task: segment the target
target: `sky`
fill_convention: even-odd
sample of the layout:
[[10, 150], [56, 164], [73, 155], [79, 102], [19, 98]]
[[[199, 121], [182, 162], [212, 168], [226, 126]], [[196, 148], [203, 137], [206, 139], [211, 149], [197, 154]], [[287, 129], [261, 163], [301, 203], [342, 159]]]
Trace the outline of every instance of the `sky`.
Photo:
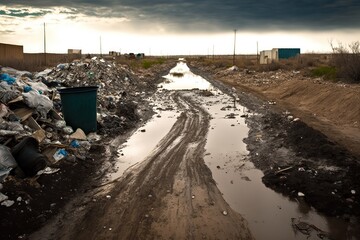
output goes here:
[[59, 1], [41, 0], [0, 0], [0, 43], [24, 45], [24, 52], [44, 52], [44, 28], [46, 35], [46, 52], [59, 53], [66, 53], [68, 49], [82, 49], [82, 53], [106, 53], [110, 51], [142, 53], [146, 55], [193, 55], [232, 54], [234, 50], [234, 42], [236, 54], [255, 54], [259, 51], [275, 48], [301, 48], [301, 53], [322, 53], [331, 52], [330, 42], [348, 44], [360, 40], [360, 0], [354, 0], [168, 0], [63, 0]]

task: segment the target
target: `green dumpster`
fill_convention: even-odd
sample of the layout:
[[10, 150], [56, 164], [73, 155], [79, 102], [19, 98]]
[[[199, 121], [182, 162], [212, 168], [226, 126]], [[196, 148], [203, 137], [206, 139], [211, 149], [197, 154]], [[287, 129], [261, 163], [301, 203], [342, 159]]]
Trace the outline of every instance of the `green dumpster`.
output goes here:
[[71, 126], [75, 130], [80, 127], [86, 134], [92, 132], [96, 132], [97, 128], [97, 92], [98, 86], [88, 86], [86, 87], [78, 87], [58, 89], [58, 91], [60, 94], [62, 106], [62, 112], [67, 125]]

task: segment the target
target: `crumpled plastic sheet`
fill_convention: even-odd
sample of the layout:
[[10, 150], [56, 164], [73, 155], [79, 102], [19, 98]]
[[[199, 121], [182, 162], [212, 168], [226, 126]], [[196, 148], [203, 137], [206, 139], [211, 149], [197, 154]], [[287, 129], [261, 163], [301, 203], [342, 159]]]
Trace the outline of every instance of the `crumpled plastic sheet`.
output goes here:
[[22, 93], [25, 102], [29, 107], [34, 108], [40, 113], [43, 118], [46, 118], [47, 114], [53, 107], [53, 102], [45, 95], [43, 95], [36, 91], [31, 91], [27, 93]]
[[0, 182], [1, 182], [6, 178], [9, 173], [13, 168], [17, 167], [17, 163], [11, 153], [8, 147], [4, 146], [5, 145], [0, 145]]
[[16, 92], [11, 90], [7, 90], [3, 91], [0, 91], [0, 102], [6, 104], [12, 100], [17, 98], [19, 95], [20, 94]]

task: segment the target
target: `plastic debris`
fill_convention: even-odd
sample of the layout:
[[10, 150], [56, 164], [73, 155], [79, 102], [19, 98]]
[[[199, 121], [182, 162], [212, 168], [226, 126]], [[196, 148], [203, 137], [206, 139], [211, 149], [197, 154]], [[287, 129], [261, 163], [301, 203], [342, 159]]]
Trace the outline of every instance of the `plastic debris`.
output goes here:
[[24, 99], [25, 102], [29, 107], [34, 108], [40, 113], [43, 118], [46, 118], [47, 114], [53, 107], [53, 103], [46, 95], [42, 95], [36, 91], [31, 91], [27, 93], [22, 93], [22, 95]]
[[37, 173], [37, 175], [48, 174], [52, 174], [57, 172], [60, 171], [60, 168], [54, 168], [46, 167], [45, 169], [41, 170]]
[[24, 85], [23, 91], [26, 93], [31, 91], [32, 89], [32, 87], [27, 85], [25, 87]]
[[9, 197], [4, 194], [0, 192], [0, 202], [2, 202], [8, 199], [8, 198]]
[[77, 140], [73, 140], [72, 142], [71, 140], [70, 146], [74, 148], [79, 148], [80, 146], [79, 142]]
[[69, 136], [71, 139], [86, 140], [87, 140], [87, 139], [86, 135], [82, 129], [78, 128], [74, 133]]
[[298, 192], [298, 196], [300, 197], [304, 197], [306, 195], [304, 193], [300, 192]]
[[8, 85], [12, 85], [16, 82], [15, 78], [11, 77], [9, 74], [5, 73], [1, 73], [0, 76], [0, 80], [3, 81], [7, 82]]
[[4, 145], [0, 145], [0, 182], [1, 182], [6, 178], [9, 173], [13, 168], [17, 167], [17, 164], [9, 149], [5, 146]]
[[55, 122], [56, 127], [58, 128], [62, 128], [66, 127], [66, 122], [63, 120], [59, 120]]
[[64, 149], [60, 149], [58, 150], [57, 150], [53, 156], [53, 158], [56, 160], [54, 161], [58, 161], [62, 159], [68, 155], [67, 151]]
[[227, 211], [223, 211], [222, 213], [225, 217], [226, 215], [227, 217], [228, 213]]
[[354, 196], [356, 193], [356, 191], [355, 190], [351, 190], [351, 192]]
[[68, 135], [71, 135], [69, 134], [73, 133], [73, 129], [69, 126], [67, 126], [63, 128], [63, 132]]
[[15, 202], [11, 200], [6, 200], [2, 202], [1, 203], [2, 206], [11, 207]]

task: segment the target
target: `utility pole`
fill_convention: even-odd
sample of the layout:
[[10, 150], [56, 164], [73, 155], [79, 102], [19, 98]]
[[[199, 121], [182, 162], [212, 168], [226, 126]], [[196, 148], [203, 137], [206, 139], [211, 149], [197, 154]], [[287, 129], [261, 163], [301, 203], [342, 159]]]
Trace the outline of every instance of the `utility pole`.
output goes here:
[[259, 57], [258, 44], [258, 40], [257, 42], [257, 63], [259, 63]]
[[235, 58], [236, 44], [236, 31], [238, 30], [234, 29], [234, 45], [233, 60], [233, 64], [235, 67]]
[[213, 50], [212, 48], [213, 55], [212, 53], [213, 57], [212, 55], [214, 61], [214, 43], [213, 45]]
[[100, 38], [100, 57], [102, 57], [102, 46], [101, 35]]
[[47, 63], [46, 52], [46, 25], [44, 21], [43, 36], [44, 34], [43, 40], [44, 38], [44, 57], [45, 67]]

